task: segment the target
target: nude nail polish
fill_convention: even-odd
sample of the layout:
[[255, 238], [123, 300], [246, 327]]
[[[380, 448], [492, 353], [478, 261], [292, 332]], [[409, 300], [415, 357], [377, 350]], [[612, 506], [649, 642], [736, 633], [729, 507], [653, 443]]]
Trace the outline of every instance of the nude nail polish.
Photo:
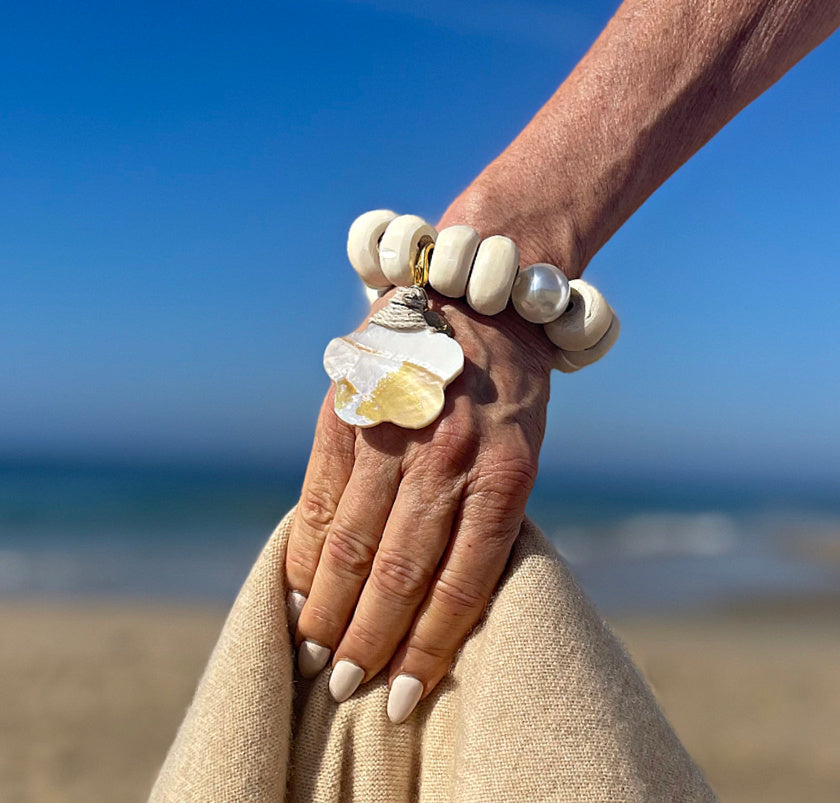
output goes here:
[[344, 702], [355, 692], [365, 675], [365, 669], [346, 659], [342, 659], [336, 663], [332, 670], [329, 683], [329, 690], [336, 702]]
[[387, 706], [387, 713], [390, 720], [395, 724], [403, 722], [412, 712], [423, 695], [423, 683], [417, 678], [407, 674], [401, 674], [393, 681], [390, 691]]
[[313, 678], [322, 670], [328, 661], [331, 653], [329, 648], [311, 640], [305, 640], [300, 645], [298, 649], [298, 666], [301, 673], [305, 678]]

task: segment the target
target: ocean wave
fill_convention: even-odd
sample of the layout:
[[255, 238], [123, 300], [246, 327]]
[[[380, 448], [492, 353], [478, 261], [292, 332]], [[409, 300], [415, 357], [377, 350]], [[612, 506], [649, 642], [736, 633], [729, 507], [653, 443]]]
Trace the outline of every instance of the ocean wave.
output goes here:
[[574, 565], [604, 558], [670, 556], [684, 555], [705, 556], [721, 556], [734, 549], [743, 536], [742, 530], [731, 516], [718, 512], [687, 513], [649, 512], [629, 516], [609, 525], [590, 527], [558, 528], [552, 535], [553, 542]]

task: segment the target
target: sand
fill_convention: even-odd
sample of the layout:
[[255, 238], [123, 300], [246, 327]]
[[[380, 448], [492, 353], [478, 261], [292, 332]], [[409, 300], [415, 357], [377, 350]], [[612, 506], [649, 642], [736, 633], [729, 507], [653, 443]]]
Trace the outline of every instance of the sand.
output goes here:
[[[136, 604], [2, 601], [0, 609], [0, 800], [12, 803], [105, 803], [143, 801], [181, 718], [223, 620], [222, 609]], [[835, 599], [796, 604], [772, 603], [701, 616], [620, 619], [613, 624], [645, 672], [672, 723], [725, 802], [840, 801], [840, 606]]]
[[724, 802], [754, 803], [840, 801], [840, 603], [834, 599], [794, 605], [770, 603], [747, 610], [702, 617], [617, 622], [615, 626], [648, 679], [673, 726]]

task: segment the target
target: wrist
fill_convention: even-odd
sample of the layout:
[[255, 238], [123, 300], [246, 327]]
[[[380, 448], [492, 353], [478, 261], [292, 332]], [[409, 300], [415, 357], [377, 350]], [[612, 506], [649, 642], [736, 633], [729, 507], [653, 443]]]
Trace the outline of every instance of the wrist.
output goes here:
[[[463, 318], [465, 331], [474, 325], [488, 336], [501, 338], [500, 348], [493, 350], [494, 362], [503, 362], [507, 344], [512, 347], [511, 362], [522, 362], [515, 352], [523, 349], [537, 366], [555, 367], [568, 374], [599, 360], [613, 347], [621, 327], [611, 307], [596, 289], [580, 279], [569, 281], [557, 265], [545, 261], [528, 265], [526, 259], [540, 259], [540, 254], [557, 254], [564, 242], [556, 233], [573, 229], [555, 226], [546, 236], [529, 239], [524, 250], [507, 235], [494, 234], [482, 239], [476, 228], [485, 230], [503, 218], [503, 207], [498, 197], [474, 191], [474, 187], [464, 193], [442, 219], [439, 233], [416, 215], [398, 215], [390, 210], [372, 210], [355, 219], [348, 234], [348, 258], [367, 286], [370, 300], [378, 305], [371, 322], [385, 328], [428, 328], [449, 333], [448, 312]], [[565, 253], [579, 254], [574, 235], [566, 240]], [[516, 222], [530, 219], [508, 217], [511, 234]], [[387, 282], [398, 289], [387, 292]], [[471, 220], [474, 225], [453, 222]]]
[[502, 312], [493, 316], [482, 315], [472, 310], [464, 298], [454, 299], [444, 296], [429, 288], [428, 292], [430, 308], [444, 316], [450, 324], [456, 339], [462, 340], [465, 332], [469, 332], [469, 339], [480, 345], [481, 356], [476, 352], [468, 354], [469, 358], [489, 369], [492, 365], [509, 364], [548, 376], [555, 358], [556, 349], [547, 338], [542, 326], [525, 321], [510, 305]]
[[508, 237], [517, 243], [520, 250], [522, 265], [544, 262], [558, 266], [570, 279], [580, 277], [587, 261], [585, 245], [571, 207], [562, 200], [572, 197], [558, 188], [535, 187], [533, 182], [516, 176], [497, 160], [454, 200], [437, 224], [439, 229], [458, 224], [470, 225], [483, 238], [498, 234]]

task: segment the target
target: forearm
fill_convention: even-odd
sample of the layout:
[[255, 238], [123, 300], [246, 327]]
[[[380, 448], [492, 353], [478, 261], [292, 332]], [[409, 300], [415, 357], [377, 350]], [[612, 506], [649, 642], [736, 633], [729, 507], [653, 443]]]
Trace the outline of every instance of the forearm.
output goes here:
[[578, 276], [595, 253], [658, 186], [732, 118], [840, 25], [840, 2], [824, 0], [626, 0], [576, 69], [511, 145], [487, 167], [447, 211], [441, 224], [470, 223], [483, 235], [502, 232], [521, 244], [523, 262], [548, 261], [559, 265], [571, 276]]

